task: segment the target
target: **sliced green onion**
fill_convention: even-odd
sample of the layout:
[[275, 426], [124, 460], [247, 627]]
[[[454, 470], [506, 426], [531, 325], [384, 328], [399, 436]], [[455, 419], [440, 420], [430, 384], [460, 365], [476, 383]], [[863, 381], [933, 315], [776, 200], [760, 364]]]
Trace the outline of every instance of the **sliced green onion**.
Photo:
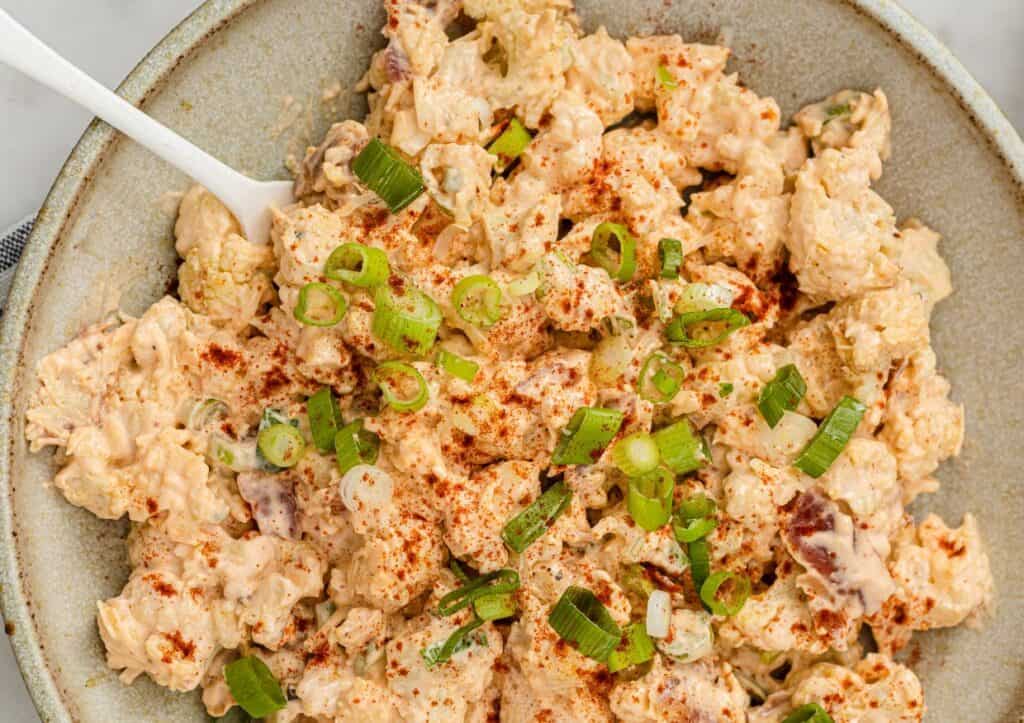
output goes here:
[[625, 437], [617, 442], [612, 451], [612, 461], [627, 477], [636, 477], [646, 474], [655, 470], [660, 462], [660, 457], [657, 445], [652, 437], [644, 432], [636, 432]]
[[636, 270], [636, 239], [631, 236], [625, 225], [609, 222], [603, 222], [596, 227], [593, 233], [590, 252], [590, 256], [594, 263], [606, 270], [613, 279], [622, 282], [631, 280]]
[[653, 437], [658, 446], [662, 461], [674, 472], [681, 475], [697, 470], [710, 460], [707, 451], [700, 436], [694, 433], [688, 421], [684, 418], [654, 433]]
[[547, 489], [532, 503], [508, 522], [503, 528], [502, 538], [511, 549], [520, 554], [546, 531], [569, 504], [573, 493], [562, 480]]
[[320, 451], [328, 453], [335, 450], [335, 438], [339, 427], [343, 425], [340, 409], [330, 387], [324, 386], [317, 392], [307, 399], [307, 414], [309, 418], [311, 434], [315, 445]]
[[268, 462], [280, 468], [288, 468], [293, 466], [300, 460], [305, 449], [305, 442], [300, 431], [289, 423], [278, 423], [267, 427], [258, 433], [257, 442], [259, 451]]
[[574, 464], [587, 465], [595, 463], [607, 445], [617, 434], [624, 417], [622, 411], [596, 407], [584, 407], [577, 410], [566, 427], [562, 430], [552, 458], [552, 465], [570, 465]]
[[774, 428], [782, 418], [785, 412], [794, 410], [803, 398], [806, 392], [806, 383], [795, 365], [789, 364], [779, 369], [774, 378], [762, 389], [758, 402], [758, 408], [769, 427]]
[[436, 643], [419, 651], [428, 669], [432, 668], [437, 665], [449, 661], [453, 655], [466, 649], [471, 645], [472, 641], [468, 636], [475, 630], [483, 625], [485, 621], [479, 618], [475, 618], [459, 628], [443, 643]]
[[[675, 316], [666, 328], [666, 336], [670, 342], [679, 344], [688, 348], [704, 348], [717, 345], [738, 329], [750, 325], [750, 320], [744, 314], [732, 308], [721, 307], [708, 310], [687, 312]], [[692, 327], [704, 327], [704, 333], [699, 336], [693, 336]]]
[[248, 715], [257, 718], [262, 718], [286, 707], [287, 701], [279, 683], [265, 663], [256, 656], [247, 656], [234, 661], [226, 665], [223, 670], [225, 681], [233, 698]]
[[717, 509], [717, 505], [715, 501], [702, 493], [698, 493], [681, 502], [677, 509], [680, 515], [684, 519], [696, 519], [716, 516]]
[[736, 295], [732, 288], [723, 284], [690, 283], [684, 287], [674, 307], [675, 313], [679, 314], [696, 311], [703, 311], [726, 307], [730, 307]]
[[664, 238], [659, 241], [658, 247], [658, 251], [660, 263], [660, 277], [666, 279], [678, 279], [679, 275], [679, 271], [683, 260], [683, 250], [681, 241], [673, 238]]
[[506, 284], [506, 290], [510, 296], [517, 297], [525, 296], [534, 293], [540, 287], [541, 281], [540, 274], [536, 269], [531, 271], [525, 276], [512, 280]]
[[783, 721], [783, 723], [834, 723], [833, 718], [819, 705], [815, 703], [811, 703], [800, 706], [793, 711]]
[[339, 470], [343, 475], [359, 464], [372, 465], [376, 462], [379, 455], [380, 443], [379, 437], [371, 431], [365, 429], [363, 419], [358, 419], [340, 429], [335, 435], [334, 442], [337, 462]]
[[609, 671], [614, 673], [634, 665], [640, 664], [652, 659], [655, 653], [655, 645], [647, 633], [645, 624], [637, 621], [626, 626], [623, 631], [623, 635], [619, 644], [611, 653], [608, 658], [607, 664]]
[[462, 566], [462, 565], [458, 559], [453, 557], [450, 561], [449, 567], [459, 581], [464, 584], [469, 582], [472, 580]]
[[639, 564], [625, 565], [620, 581], [621, 586], [625, 589], [631, 591], [640, 596], [645, 598], [651, 594], [655, 589], [654, 584], [646, 574], [644, 567]]
[[[375, 368], [373, 375], [373, 379], [380, 387], [385, 402], [393, 409], [400, 412], [417, 411], [427, 404], [429, 397], [429, 389], [425, 380], [418, 370], [412, 366], [403, 362], [391, 361], [382, 363]], [[404, 394], [401, 387], [405, 388]]]
[[195, 404], [189, 413], [187, 423], [187, 427], [192, 430], [199, 431], [216, 419], [227, 415], [229, 410], [225, 402], [215, 398], [208, 398]]
[[719, 384], [719, 394], [720, 398], [725, 398], [732, 394], [734, 390], [734, 384], [727, 382]]
[[472, 382], [476, 376], [479, 370], [479, 364], [475, 362], [461, 357], [444, 349], [438, 351], [436, 359], [437, 366], [447, 373], [467, 382]]
[[837, 404], [822, 423], [817, 432], [796, 460], [793, 465], [813, 478], [819, 478], [826, 472], [848, 443], [861, 421], [866, 410], [866, 406], [852, 397], [844, 396]]
[[686, 373], [682, 367], [673, 361], [664, 352], [656, 351], [644, 361], [638, 381], [638, 391], [642, 399], [650, 402], [663, 404], [672, 401], [681, 388], [686, 378]]
[[371, 190], [381, 197], [392, 212], [397, 214], [415, 200], [424, 190], [424, 183], [421, 175], [414, 167], [404, 161], [396, 151], [375, 137], [367, 145], [352, 161], [351, 167], [356, 176]]
[[532, 140], [532, 136], [526, 128], [522, 125], [518, 119], [513, 118], [502, 132], [487, 148], [488, 152], [496, 156], [496, 171], [501, 174], [506, 168], [520, 156]]
[[676, 538], [679, 542], [685, 543], [689, 543], [705, 537], [717, 527], [717, 518], [698, 518], [696, 519], [684, 520], [674, 519], [673, 524], [673, 531]]
[[293, 313], [296, 320], [306, 325], [320, 327], [327, 327], [334, 326], [342, 320], [348, 308], [348, 302], [340, 291], [325, 283], [316, 282], [307, 284], [300, 289], [298, 299]]
[[621, 640], [622, 632], [602, 603], [587, 589], [571, 585], [564, 592], [548, 616], [548, 623], [563, 639], [576, 644], [580, 653], [599, 662], [605, 662]]
[[398, 292], [387, 285], [377, 287], [374, 295], [375, 309], [372, 321], [372, 330], [375, 335], [396, 350], [419, 356], [424, 355], [433, 345], [442, 321], [442, 315], [439, 307], [429, 296], [405, 283]]
[[656, 71], [656, 77], [659, 83], [665, 88], [671, 90], [678, 88], [679, 83], [670, 72], [665, 65], [659, 65]]
[[514, 592], [520, 585], [520, 578], [516, 571], [508, 568], [504, 568], [481, 576], [442, 597], [438, 605], [438, 613], [442, 616], [448, 616], [465, 608], [481, 597]]
[[[700, 587], [700, 596], [702, 601], [713, 614], [723, 616], [733, 616], [741, 610], [749, 596], [751, 591], [751, 583], [747, 577], [728, 571], [719, 571], [707, 577]], [[728, 584], [727, 598], [723, 601], [719, 595], [721, 588]]]
[[498, 285], [491, 277], [484, 275], [473, 275], [462, 279], [454, 287], [451, 299], [456, 312], [461, 318], [469, 323], [484, 327], [491, 326], [501, 319], [501, 310], [502, 292]]
[[691, 574], [694, 586], [697, 591], [701, 590], [704, 583], [708, 578], [710, 574], [710, 555], [709, 546], [705, 537], [688, 543], [688, 556], [690, 559], [690, 564]]
[[650, 474], [628, 480], [627, 508], [634, 521], [644, 530], [651, 531], [658, 529], [670, 519], [672, 512], [672, 504], [675, 482], [673, 475], [666, 468], [660, 468]]
[[498, 620], [514, 616], [516, 611], [515, 599], [512, 593], [488, 594], [476, 599], [473, 603], [474, 611], [479, 618], [486, 621]]
[[338, 246], [327, 259], [324, 272], [328, 278], [364, 288], [376, 287], [385, 283], [390, 275], [390, 267], [386, 253], [382, 250], [357, 243], [350, 242]]

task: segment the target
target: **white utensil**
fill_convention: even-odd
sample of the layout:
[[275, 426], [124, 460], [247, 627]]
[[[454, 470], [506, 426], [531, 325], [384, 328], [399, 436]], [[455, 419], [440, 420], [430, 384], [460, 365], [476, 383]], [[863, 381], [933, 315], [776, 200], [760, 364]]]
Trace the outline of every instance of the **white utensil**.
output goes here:
[[282, 207], [293, 202], [292, 183], [288, 181], [259, 182], [239, 173], [176, 134], [103, 86], [60, 56], [0, 8], [0, 60], [86, 108], [207, 188], [223, 202], [234, 215], [251, 242], [263, 244], [268, 242], [272, 207]]

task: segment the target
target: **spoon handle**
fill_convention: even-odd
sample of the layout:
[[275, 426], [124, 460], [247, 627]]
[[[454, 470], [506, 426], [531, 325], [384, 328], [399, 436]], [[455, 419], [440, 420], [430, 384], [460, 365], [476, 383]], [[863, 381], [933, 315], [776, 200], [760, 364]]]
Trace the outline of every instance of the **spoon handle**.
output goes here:
[[102, 85], [63, 58], [16, 21], [0, 8], [0, 60], [87, 109], [192, 178], [205, 186], [238, 216], [238, 209], [245, 207], [244, 192], [252, 181], [184, 139]]

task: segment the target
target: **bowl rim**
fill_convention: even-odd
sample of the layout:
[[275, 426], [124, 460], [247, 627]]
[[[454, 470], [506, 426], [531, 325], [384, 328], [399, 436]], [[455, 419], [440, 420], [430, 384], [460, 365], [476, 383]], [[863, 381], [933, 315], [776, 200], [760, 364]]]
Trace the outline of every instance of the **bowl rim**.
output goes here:
[[[0, 606], [13, 651], [29, 693], [42, 720], [68, 722], [78, 719], [56, 680], [38, 637], [28, 590], [23, 585], [21, 559], [14, 537], [12, 461], [14, 429], [13, 408], [35, 294], [49, 265], [50, 257], [77, 205], [119, 135], [107, 124], [94, 119], [78, 141], [54, 182], [40, 210], [22, 256], [0, 324], [0, 538], [9, 542], [0, 551]], [[1024, 142], [995, 102], [951, 52], [907, 11], [890, 0], [837, 0], [874, 21], [920, 61], [950, 91], [1006, 167], [1017, 188], [1024, 190]], [[169, 32], [132, 70], [116, 90], [122, 97], [141, 106], [163, 87], [172, 72], [240, 14], [262, 0], [207, 0]]]

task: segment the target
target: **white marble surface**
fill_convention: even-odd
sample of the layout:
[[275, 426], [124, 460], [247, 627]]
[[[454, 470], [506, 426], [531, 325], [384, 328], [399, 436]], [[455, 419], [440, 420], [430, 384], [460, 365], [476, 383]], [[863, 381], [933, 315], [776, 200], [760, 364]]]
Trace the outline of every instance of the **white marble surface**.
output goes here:
[[[170, 28], [200, 4], [200, 0], [1, 0], [0, 5], [72, 61], [109, 86], [115, 86], [135, 64]], [[3, 160], [0, 229], [4, 229], [35, 211], [62, 163], [90, 119], [85, 112], [0, 65], [0, 156]], [[1024, 3], [1019, 0], [975, 0], [966, 4], [959, 0], [901, 0], [905, 6], [950, 47], [1002, 107], [1017, 127], [1024, 129], [1024, 50], [1019, 41], [1024, 35]], [[0, 648], [0, 718], [6, 721], [33, 721], [37, 718], [7, 645]]]

